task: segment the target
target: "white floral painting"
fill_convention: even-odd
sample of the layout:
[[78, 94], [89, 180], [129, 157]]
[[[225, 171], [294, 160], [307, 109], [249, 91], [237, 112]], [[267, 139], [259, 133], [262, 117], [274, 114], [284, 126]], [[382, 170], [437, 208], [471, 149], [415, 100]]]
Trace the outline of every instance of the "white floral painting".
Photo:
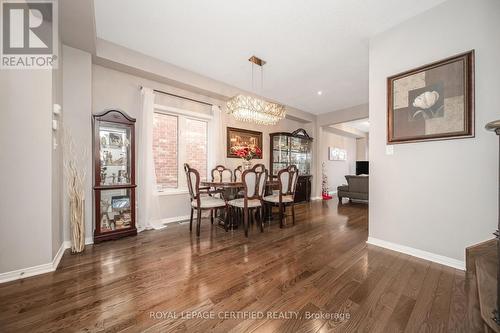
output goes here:
[[336, 161], [346, 161], [347, 159], [347, 151], [344, 149], [339, 148], [329, 147], [329, 160]]
[[388, 78], [388, 143], [399, 143], [446, 139], [461, 137], [472, 137], [474, 133], [474, 51], [466, 53], [411, 70]]

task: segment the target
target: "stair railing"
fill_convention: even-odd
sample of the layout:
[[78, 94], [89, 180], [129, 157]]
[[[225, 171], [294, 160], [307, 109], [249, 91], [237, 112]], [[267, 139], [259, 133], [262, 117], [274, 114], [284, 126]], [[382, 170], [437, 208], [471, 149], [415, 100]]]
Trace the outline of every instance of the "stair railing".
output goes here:
[[[493, 312], [493, 320], [500, 326], [500, 265], [497, 265], [497, 297], [496, 308]], [[498, 218], [498, 224], [496, 232], [494, 234], [496, 238], [497, 242], [497, 260], [500, 260], [500, 164], [499, 166], [499, 179], [498, 177], [499, 185], [499, 202], [498, 207], [499, 211]], [[489, 123], [485, 126], [487, 130], [494, 131], [499, 137], [499, 161], [500, 159], [500, 120], [496, 120]]]

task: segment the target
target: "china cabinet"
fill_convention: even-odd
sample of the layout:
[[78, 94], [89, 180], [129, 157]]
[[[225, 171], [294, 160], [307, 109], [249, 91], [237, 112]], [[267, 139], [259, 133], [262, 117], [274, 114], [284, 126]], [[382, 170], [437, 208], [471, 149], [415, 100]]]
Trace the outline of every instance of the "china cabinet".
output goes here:
[[311, 178], [312, 144], [313, 138], [310, 137], [304, 129], [298, 129], [291, 133], [284, 132], [270, 133], [270, 172], [273, 177], [277, 176], [278, 171], [290, 165], [296, 165], [299, 171], [299, 177], [297, 183], [295, 198], [295, 202], [303, 202], [310, 201], [311, 193]]
[[135, 120], [122, 111], [114, 110], [108, 110], [101, 113], [93, 115], [93, 145], [94, 167], [94, 205], [95, 219], [94, 242], [97, 243], [105, 240], [114, 239], [137, 234], [135, 223]]

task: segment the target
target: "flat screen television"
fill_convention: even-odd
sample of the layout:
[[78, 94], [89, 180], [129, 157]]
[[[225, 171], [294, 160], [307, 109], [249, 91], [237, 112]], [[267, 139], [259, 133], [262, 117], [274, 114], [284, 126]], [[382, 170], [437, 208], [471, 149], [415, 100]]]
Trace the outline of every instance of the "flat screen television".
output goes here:
[[366, 174], [367, 176], [369, 173], [369, 161], [356, 161], [356, 175]]

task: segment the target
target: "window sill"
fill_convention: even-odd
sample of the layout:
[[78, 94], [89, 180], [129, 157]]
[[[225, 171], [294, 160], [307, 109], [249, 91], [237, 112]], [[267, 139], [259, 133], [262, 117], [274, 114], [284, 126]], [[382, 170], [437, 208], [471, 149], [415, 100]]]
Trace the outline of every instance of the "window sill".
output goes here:
[[156, 190], [155, 195], [160, 196], [167, 196], [180, 195], [189, 194], [189, 191], [186, 189], [173, 189], [171, 190], [157, 191]]

